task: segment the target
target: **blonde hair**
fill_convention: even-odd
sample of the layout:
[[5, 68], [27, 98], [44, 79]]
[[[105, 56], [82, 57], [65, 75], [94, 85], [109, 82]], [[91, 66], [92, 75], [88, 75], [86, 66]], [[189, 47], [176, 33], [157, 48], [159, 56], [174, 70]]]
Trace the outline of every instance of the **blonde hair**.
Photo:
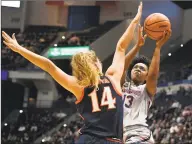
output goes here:
[[94, 51], [91, 50], [87, 52], [80, 52], [76, 54], [72, 57], [71, 65], [72, 67], [72, 71], [73, 75], [77, 78], [78, 82], [78, 84], [84, 87], [93, 86], [98, 87], [100, 76], [101, 75], [102, 75], [98, 67], [95, 65], [98, 60], [98, 59]]

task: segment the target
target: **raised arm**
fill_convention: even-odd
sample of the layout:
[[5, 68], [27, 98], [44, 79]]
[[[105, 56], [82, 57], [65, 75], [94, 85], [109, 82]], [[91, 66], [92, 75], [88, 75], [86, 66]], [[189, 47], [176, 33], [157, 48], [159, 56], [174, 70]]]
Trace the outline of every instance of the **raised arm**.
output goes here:
[[135, 17], [130, 24], [127, 29], [124, 33], [120, 39], [117, 44], [116, 49], [113, 60], [112, 64], [108, 69], [106, 73], [108, 75], [112, 76], [118, 81], [120, 81], [124, 71], [125, 57], [125, 53], [127, 49], [133, 38], [134, 32], [136, 27], [140, 20], [142, 13], [142, 1], [139, 6], [137, 15]]
[[171, 30], [169, 31], [164, 33], [163, 38], [160, 40], [156, 42], [156, 46], [153, 56], [150, 67], [149, 66], [148, 78], [147, 76], [146, 86], [147, 92], [151, 95], [149, 96], [154, 96], [156, 92], [157, 84], [159, 73], [160, 57], [160, 52], [161, 48], [170, 37], [171, 35]]
[[124, 71], [123, 75], [121, 79], [121, 85], [123, 85], [125, 81], [126, 76], [126, 72], [129, 67], [129, 66], [131, 62], [138, 52], [143, 45], [144, 45], [146, 37], [148, 36], [146, 35], [143, 36], [143, 26], [142, 28], [139, 24], [138, 31], [138, 40], [136, 45], [126, 54], [125, 59]]
[[79, 87], [76, 81], [76, 78], [67, 74], [64, 72], [53, 63], [53, 62], [46, 58], [42, 56], [36, 54], [30, 51], [23, 47], [18, 44], [14, 34], [13, 33], [12, 38], [7, 34], [4, 32], [2, 32], [2, 35], [4, 39], [4, 41], [3, 41], [5, 45], [14, 51], [18, 53], [24, 57], [32, 63], [39, 67], [50, 74], [58, 83], [66, 89], [73, 93], [73, 94], [77, 96], [77, 100], [80, 92], [79, 91]]

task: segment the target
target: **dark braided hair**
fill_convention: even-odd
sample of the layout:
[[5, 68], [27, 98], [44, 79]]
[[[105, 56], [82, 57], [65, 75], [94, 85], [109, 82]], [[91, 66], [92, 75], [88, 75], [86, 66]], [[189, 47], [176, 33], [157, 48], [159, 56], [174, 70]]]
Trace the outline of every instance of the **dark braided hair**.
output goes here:
[[137, 63], [143, 63], [144, 64], [149, 68], [151, 62], [150, 59], [149, 59], [146, 57], [142, 55], [141, 56], [135, 57], [129, 67], [128, 71], [127, 75], [128, 73], [128, 77], [131, 81], [131, 71], [133, 68]]

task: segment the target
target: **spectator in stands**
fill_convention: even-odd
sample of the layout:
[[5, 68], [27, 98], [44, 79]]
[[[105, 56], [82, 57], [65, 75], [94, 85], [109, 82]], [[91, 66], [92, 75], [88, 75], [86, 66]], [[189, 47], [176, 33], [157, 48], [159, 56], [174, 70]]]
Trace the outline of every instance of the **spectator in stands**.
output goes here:
[[34, 123], [33, 123], [30, 129], [31, 132], [37, 132], [38, 128], [36, 124]]
[[[33, 32], [28, 31], [28, 29], [23, 33], [20, 32], [16, 34], [19, 44], [20, 42], [22, 47], [23, 46], [29, 50], [36, 53], [40, 54], [43, 50], [44, 49], [56, 38], [57, 34], [56, 32], [52, 32], [51, 29], [53, 28], [50, 28], [50, 30], [46, 32], [42, 32], [35, 29], [34, 30]], [[2, 52], [1, 50], [2, 56], [2, 68], [5, 69], [14, 69], [23, 68], [27, 66], [28, 62], [20, 56], [7, 49], [3, 43], [2, 46]]]
[[68, 43], [69, 46], [79, 46], [80, 44], [80, 39], [81, 38], [77, 37], [74, 33], [69, 40]]
[[192, 64], [187, 64], [185, 65], [181, 68], [178, 69], [174, 71], [173, 70], [169, 71], [165, 72], [167, 71], [163, 71], [160, 73], [159, 80], [159, 84], [164, 83], [166, 83], [168, 81], [173, 81], [186, 79], [190, 79], [190, 75], [192, 75]]
[[[20, 144], [29, 144], [33, 142], [37, 137], [49, 130], [64, 120], [64, 117], [55, 117], [55, 115], [53, 115], [53, 113], [45, 111], [41, 112], [36, 112], [28, 111], [28, 118], [20, 117], [19, 118], [17, 122], [13, 124], [9, 124], [8, 126], [4, 126], [3, 131], [2, 137], [2, 141], [6, 144], [10, 142], [11, 144], [11, 142], [15, 144], [17, 140], [19, 143]], [[45, 140], [50, 140], [50, 137], [49, 137]], [[65, 114], [60, 111], [59, 113]]]
[[[183, 116], [184, 112], [185, 114], [189, 114], [190, 113], [185, 113], [186, 111], [184, 110], [188, 109], [189, 111], [189, 106], [184, 108], [185, 109], [180, 108], [182, 107], [181, 103], [180, 103], [175, 100], [174, 101], [171, 106], [167, 100], [166, 104], [165, 102], [164, 105], [168, 105], [170, 106], [162, 111], [158, 111], [158, 114], [162, 114], [162, 116], [157, 116], [157, 112], [158, 106], [157, 108], [158, 102], [155, 106], [151, 111], [150, 113], [153, 113], [153, 116], [150, 118], [153, 119], [153, 123], [151, 124], [150, 129], [153, 131], [154, 137], [157, 143], [173, 143], [173, 144], [177, 142], [178, 143], [190, 143], [191, 139], [186, 135], [192, 136], [190, 134], [190, 130], [191, 126], [188, 125], [188, 121], [192, 120], [190, 119], [192, 118], [188, 115]], [[179, 94], [179, 96], [181, 92], [179, 90], [177, 94]], [[184, 91], [182, 87], [181, 89], [183, 91]], [[180, 96], [183, 98], [183, 95]], [[183, 94], [185, 93], [183, 92], [181, 93]], [[174, 95], [174, 97], [178, 97], [176, 96]], [[170, 98], [169, 101], [171, 100]]]

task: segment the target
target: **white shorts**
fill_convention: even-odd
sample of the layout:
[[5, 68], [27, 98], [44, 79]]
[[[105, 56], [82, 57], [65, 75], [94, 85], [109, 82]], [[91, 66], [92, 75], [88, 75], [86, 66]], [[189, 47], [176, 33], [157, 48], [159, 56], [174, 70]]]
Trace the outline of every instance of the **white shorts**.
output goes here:
[[153, 144], [155, 143], [153, 138], [152, 133], [148, 128], [148, 127], [140, 125], [136, 125], [132, 126], [129, 126], [125, 128], [124, 129], [123, 139], [125, 143], [126, 144]]

